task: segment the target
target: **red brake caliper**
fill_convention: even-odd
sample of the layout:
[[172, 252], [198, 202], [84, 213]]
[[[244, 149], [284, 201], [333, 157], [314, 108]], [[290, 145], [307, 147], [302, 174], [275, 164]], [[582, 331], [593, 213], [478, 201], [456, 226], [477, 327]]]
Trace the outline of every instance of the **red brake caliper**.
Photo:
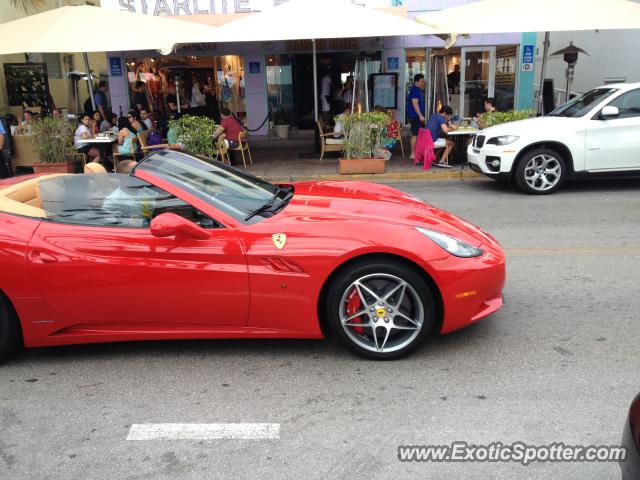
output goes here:
[[[347, 298], [346, 312], [347, 316], [353, 315], [361, 310], [362, 305], [362, 301], [356, 289], [354, 288]], [[352, 327], [354, 331], [358, 334], [364, 333], [364, 327]], [[351, 323], [362, 323], [361, 317], [358, 317], [351, 320]]]

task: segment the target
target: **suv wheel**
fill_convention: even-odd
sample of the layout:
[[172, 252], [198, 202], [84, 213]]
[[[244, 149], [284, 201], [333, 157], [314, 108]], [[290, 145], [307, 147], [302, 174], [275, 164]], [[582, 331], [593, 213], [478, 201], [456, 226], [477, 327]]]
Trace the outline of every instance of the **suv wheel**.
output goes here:
[[543, 148], [539, 148], [527, 152], [522, 158], [517, 165], [515, 173], [515, 179], [518, 186], [525, 193], [542, 195], [552, 193], [560, 187], [566, 176], [566, 164], [563, 158], [554, 150]]

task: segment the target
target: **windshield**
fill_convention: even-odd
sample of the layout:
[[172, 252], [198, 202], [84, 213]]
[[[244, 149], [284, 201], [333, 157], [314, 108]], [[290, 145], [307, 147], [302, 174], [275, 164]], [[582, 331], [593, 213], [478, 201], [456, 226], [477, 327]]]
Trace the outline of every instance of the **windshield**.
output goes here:
[[139, 164], [134, 171], [139, 170], [146, 171], [181, 188], [208, 203], [237, 220], [246, 223], [254, 223], [271, 214], [265, 210], [256, 215], [256, 211], [279, 196], [281, 189], [277, 186], [219, 162], [205, 160], [180, 151], [165, 150], [151, 155]]
[[602, 101], [618, 90], [614, 88], [599, 88], [590, 91], [560, 106], [548, 114], [548, 116], [552, 116], [571, 117], [575, 118], [584, 116]]

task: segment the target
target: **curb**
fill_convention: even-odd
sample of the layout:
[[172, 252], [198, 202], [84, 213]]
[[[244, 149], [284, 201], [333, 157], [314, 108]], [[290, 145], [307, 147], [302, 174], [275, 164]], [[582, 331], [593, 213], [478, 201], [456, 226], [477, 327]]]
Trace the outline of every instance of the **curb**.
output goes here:
[[468, 170], [438, 171], [401, 172], [378, 174], [356, 174], [352, 175], [326, 174], [302, 176], [263, 176], [273, 182], [325, 181], [344, 180], [366, 181], [373, 182], [382, 182], [390, 180], [403, 181], [455, 181], [463, 179], [478, 179], [485, 178], [484, 175]]

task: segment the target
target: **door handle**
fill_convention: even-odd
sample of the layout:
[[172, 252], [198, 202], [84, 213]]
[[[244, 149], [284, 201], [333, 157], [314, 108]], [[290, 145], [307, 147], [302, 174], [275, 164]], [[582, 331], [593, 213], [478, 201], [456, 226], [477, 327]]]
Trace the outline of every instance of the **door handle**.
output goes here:
[[57, 258], [56, 257], [36, 250], [32, 250], [30, 254], [30, 258], [33, 262], [38, 263], [49, 264], [57, 262]]

